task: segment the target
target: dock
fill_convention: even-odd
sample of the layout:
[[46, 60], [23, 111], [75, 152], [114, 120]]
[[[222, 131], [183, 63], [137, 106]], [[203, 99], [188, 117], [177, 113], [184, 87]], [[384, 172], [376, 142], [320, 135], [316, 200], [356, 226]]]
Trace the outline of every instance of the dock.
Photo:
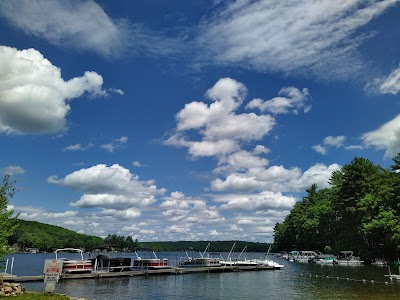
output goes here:
[[[198, 267], [182, 268], [176, 267], [157, 269], [144, 268], [139, 270], [135, 270], [118, 272], [98, 271], [93, 271], [90, 273], [66, 273], [62, 274], [60, 280], [79, 279], [88, 279], [111, 278], [141, 276], [160, 275], [179, 275], [197, 273], [218, 273], [231, 272], [254, 271], [274, 270], [273, 266], [259, 265], [257, 266], [232, 266], [210, 267]], [[25, 282], [44, 281], [44, 275], [28, 276], [20, 276], [4, 273], [2, 273], [4, 282]]]

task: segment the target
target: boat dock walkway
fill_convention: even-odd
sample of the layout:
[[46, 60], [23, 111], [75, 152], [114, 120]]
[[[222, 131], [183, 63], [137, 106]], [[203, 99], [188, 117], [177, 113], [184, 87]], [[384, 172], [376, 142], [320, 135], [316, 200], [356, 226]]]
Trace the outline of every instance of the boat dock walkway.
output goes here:
[[[212, 267], [201, 267], [181, 268], [177, 267], [158, 269], [149, 269], [145, 268], [138, 270], [115, 272], [92, 271], [91, 273], [66, 273], [61, 276], [60, 280], [75, 279], [85, 279], [108, 278], [129, 277], [138, 276], [161, 275], [178, 275], [196, 273], [217, 273], [230, 272], [253, 271], [275, 270], [270, 266], [263, 266], [234, 266]], [[2, 273], [4, 281], [11, 282], [23, 282], [44, 281], [44, 275], [28, 276], [20, 276]]]

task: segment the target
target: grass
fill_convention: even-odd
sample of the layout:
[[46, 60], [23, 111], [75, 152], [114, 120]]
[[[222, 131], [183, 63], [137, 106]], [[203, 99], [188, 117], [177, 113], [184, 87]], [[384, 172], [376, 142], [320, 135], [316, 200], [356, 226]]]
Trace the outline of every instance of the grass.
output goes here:
[[57, 294], [41, 293], [32, 293], [28, 292], [14, 297], [12, 297], [12, 299], [23, 300], [69, 300], [70, 298], [66, 296]]

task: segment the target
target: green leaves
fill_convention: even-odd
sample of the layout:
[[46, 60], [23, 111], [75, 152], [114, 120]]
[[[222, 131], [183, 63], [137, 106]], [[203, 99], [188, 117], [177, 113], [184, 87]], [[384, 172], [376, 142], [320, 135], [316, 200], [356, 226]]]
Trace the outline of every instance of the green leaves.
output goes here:
[[17, 244], [22, 248], [36, 248], [42, 251], [51, 252], [58, 248], [67, 248], [65, 247], [92, 249], [98, 246], [104, 246], [104, 240], [99, 237], [82, 234], [57, 226], [32, 221], [18, 220], [18, 228], [15, 233], [11, 238], [12, 242]]
[[343, 250], [351, 250], [364, 254], [366, 259], [380, 255], [394, 259], [400, 254], [400, 153], [394, 159], [395, 164], [389, 169], [385, 169], [364, 158], [354, 158], [351, 163], [343, 166], [341, 170], [333, 172], [330, 180], [331, 188], [318, 191], [314, 183], [307, 191], [306, 196], [294, 206], [290, 214], [286, 217], [284, 222], [276, 225], [274, 229], [274, 241], [279, 250], [301, 250], [326, 249], [330, 248], [334, 251]]
[[2, 183], [0, 187], [0, 248], [0, 260], [9, 252], [8, 247], [8, 242], [7, 238], [12, 235], [15, 230], [16, 226], [16, 218], [13, 218], [14, 210], [8, 210], [9, 198], [13, 197], [15, 192], [14, 185], [15, 182], [12, 182], [9, 175], [6, 175], [3, 179]]

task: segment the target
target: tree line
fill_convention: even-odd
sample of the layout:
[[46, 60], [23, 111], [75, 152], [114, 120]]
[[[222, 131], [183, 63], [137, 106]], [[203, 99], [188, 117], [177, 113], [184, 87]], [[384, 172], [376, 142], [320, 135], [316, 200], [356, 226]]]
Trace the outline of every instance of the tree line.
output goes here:
[[56, 249], [70, 247], [73, 248], [82, 248], [86, 250], [95, 248], [104, 245], [104, 240], [99, 237], [82, 234], [57, 226], [42, 223], [34, 221], [29, 221], [18, 219], [16, 222], [16, 227], [13, 234], [8, 237], [8, 245], [15, 246], [22, 251], [26, 251], [32, 248], [40, 250], [38, 251], [51, 252]]
[[388, 169], [372, 163], [369, 159], [357, 157], [337, 171], [333, 172], [330, 178], [331, 187], [319, 190], [315, 184], [306, 190], [306, 194], [301, 201], [297, 202], [289, 214], [282, 223], [276, 223], [274, 230], [274, 243], [277, 250], [319, 250], [326, 253], [336, 253], [341, 250], [351, 250], [358, 254], [367, 261], [377, 257], [382, 257], [393, 260], [398, 259], [400, 251], [400, 153], [393, 160], [394, 164]]

